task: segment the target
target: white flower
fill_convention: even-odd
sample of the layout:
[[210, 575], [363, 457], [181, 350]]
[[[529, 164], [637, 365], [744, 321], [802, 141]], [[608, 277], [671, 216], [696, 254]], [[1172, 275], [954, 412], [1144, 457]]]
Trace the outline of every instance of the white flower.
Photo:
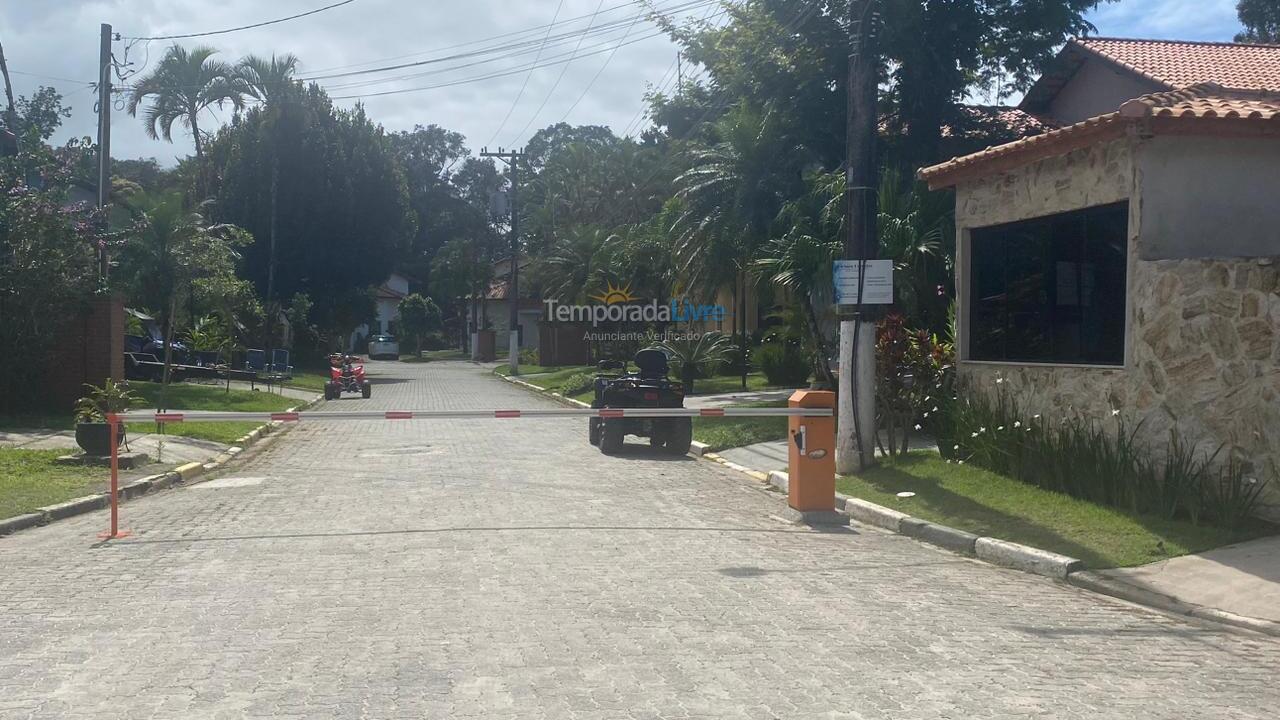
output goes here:
[[1033, 416], [1033, 419], [1037, 420], [1041, 418], [1041, 414], [1037, 414]]
[[958, 445], [954, 445], [953, 450], [958, 451], [960, 450], [960, 446], [957, 444]]
[[932, 408], [931, 412], [936, 412], [938, 411], [938, 407], [936, 406]]
[[976, 438], [978, 437], [978, 433], [976, 432], [975, 432], [971, 434], [971, 438]]
[[1113, 417], [1117, 416], [1121, 413], [1119, 409], [1113, 409], [1111, 413]]
[[1002, 425], [997, 428], [997, 431], [1002, 431], [1006, 428]]
[[958, 460], [957, 463], [959, 465], [963, 465], [964, 463], [964, 461], [962, 460]]
[[984, 427], [980, 427], [979, 433], [984, 433], [986, 432], [986, 428]]
[[1015, 422], [1013, 426], [1016, 430], [1016, 428], [1020, 428], [1022, 424], [1021, 423], [1020, 421], [1015, 421]]
[[997, 383], [995, 384], [1001, 384], [1005, 381], [1004, 380], [1003, 378], [997, 378], [995, 382]]
[[919, 424], [917, 424], [913, 427], [916, 431], [920, 431], [922, 428], [923, 427]]

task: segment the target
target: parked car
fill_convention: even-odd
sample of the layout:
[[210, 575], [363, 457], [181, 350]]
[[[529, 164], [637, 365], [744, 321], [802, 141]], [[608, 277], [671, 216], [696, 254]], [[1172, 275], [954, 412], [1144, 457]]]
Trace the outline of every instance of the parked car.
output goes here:
[[383, 359], [398, 360], [399, 354], [399, 347], [398, 342], [395, 337], [388, 335], [375, 335], [370, 337], [368, 344], [368, 355], [370, 359]]

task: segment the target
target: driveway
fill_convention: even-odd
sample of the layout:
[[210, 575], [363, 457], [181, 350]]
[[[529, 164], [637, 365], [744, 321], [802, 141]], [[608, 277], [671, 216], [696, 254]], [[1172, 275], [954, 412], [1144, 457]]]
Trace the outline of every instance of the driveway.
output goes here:
[[[133, 538], [97, 545], [106, 513], [91, 514], [0, 539], [0, 717], [327, 718], [1108, 718], [1265, 718], [1280, 706], [1280, 641], [1169, 617], [1045, 579], [980, 564], [873, 528], [823, 534], [774, 520], [782, 501], [716, 464], [653, 456], [639, 447], [622, 457], [604, 457], [587, 444], [583, 419], [496, 420], [306, 422], [262, 447], [210, 482], [141, 498], [121, 510]], [[539, 408], [548, 402], [464, 362], [418, 364], [374, 363], [374, 398], [331, 401], [320, 409]]]

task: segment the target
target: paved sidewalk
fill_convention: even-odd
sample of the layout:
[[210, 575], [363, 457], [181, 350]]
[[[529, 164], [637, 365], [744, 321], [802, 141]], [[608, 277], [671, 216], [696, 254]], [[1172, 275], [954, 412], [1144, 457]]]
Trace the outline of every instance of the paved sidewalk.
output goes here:
[[1103, 571], [1102, 574], [1184, 602], [1219, 609], [1242, 616], [1280, 622], [1280, 536], [1274, 536], [1136, 567]]
[[[738, 465], [764, 472], [775, 470], [787, 470], [789, 449], [786, 440], [775, 440], [718, 451], [718, 455]], [[908, 445], [909, 450], [937, 450], [937, 442], [929, 437], [911, 436]], [[882, 453], [877, 448], [876, 457], [883, 457]]]
[[[226, 450], [228, 446], [213, 441], [170, 435], [129, 433], [128, 438], [128, 451], [146, 453], [152, 462], [146, 469], [159, 462], [170, 465], [179, 465], [192, 462], [207, 462]], [[0, 431], [0, 447], [5, 447], [35, 450], [67, 450], [69, 454], [80, 452], [73, 430], [34, 430], [30, 431]]]
[[[590, 447], [581, 418], [494, 420], [304, 422], [205, 483], [143, 497], [122, 507], [122, 522], [135, 536], [101, 546], [95, 539], [106, 513], [94, 513], [0, 539], [0, 718], [671, 718], [1271, 718], [1280, 702], [1280, 641], [1160, 614], [1046, 579], [977, 563], [874, 528], [822, 533], [778, 522], [782, 502], [721, 465], [654, 455], [637, 445], [615, 458]], [[553, 407], [551, 401], [500, 380], [470, 363], [403, 364], [372, 398], [327, 403], [344, 409]]]

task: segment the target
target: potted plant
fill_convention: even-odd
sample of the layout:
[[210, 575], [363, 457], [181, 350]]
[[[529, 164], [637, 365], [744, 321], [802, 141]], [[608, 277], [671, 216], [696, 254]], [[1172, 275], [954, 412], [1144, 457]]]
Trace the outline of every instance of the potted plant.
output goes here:
[[[104, 456], [111, 454], [110, 427], [106, 420], [108, 414], [126, 411], [133, 399], [126, 382], [118, 383], [108, 377], [101, 387], [87, 384], [88, 394], [77, 401], [75, 408], [76, 430], [76, 442], [87, 455]], [[118, 423], [117, 445], [124, 441], [125, 435], [124, 423]]]

